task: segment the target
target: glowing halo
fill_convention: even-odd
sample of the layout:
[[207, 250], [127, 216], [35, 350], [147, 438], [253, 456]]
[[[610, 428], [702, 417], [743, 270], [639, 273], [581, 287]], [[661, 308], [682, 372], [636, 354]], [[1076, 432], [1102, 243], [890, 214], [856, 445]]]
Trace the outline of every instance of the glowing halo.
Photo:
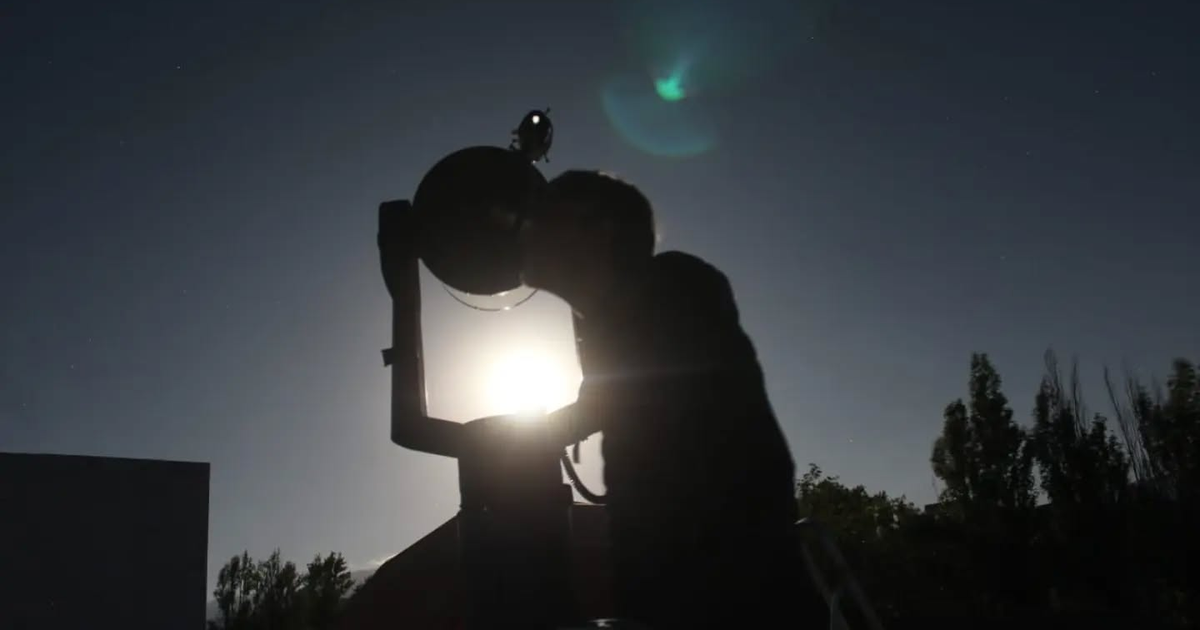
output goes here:
[[715, 146], [718, 139], [716, 126], [701, 102], [685, 98], [686, 94], [681, 83], [667, 86], [668, 94], [664, 96], [657, 80], [635, 75], [621, 75], [611, 79], [604, 87], [601, 98], [604, 111], [611, 125], [623, 139], [643, 152], [662, 157], [688, 157], [702, 154]]

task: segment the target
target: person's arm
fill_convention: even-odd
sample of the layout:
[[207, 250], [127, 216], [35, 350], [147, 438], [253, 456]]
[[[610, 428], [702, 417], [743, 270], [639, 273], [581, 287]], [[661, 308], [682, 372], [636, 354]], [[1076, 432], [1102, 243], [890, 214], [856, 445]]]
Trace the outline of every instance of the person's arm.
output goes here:
[[628, 417], [645, 417], [657, 410], [665, 414], [685, 413], [688, 407], [708, 405], [707, 395], [719, 390], [716, 385], [753, 361], [752, 351], [741, 330], [732, 291], [725, 276], [709, 265], [691, 257], [665, 255], [656, 293], [644, 304], [644, 311], [633, 316], [642, 342], [634, 351], [639, 355], [629, 364], [635, 367], [631, 372], [590, 378], [583, 384], [578, 402], [550, 414], [549, 419], [558, 441], [565, 445], [574, 444]]
[[623, 386], [618, 383], [601, 386], [591, 383], [581, 387], [579, 400], [548, 415], [548, 419], [555, 441], [566, 447], [584, 440], [596, 433], [600, 432], [614, 420], [631, 415], [634, 405], [646, 404], [645, 396], [630, 384]]

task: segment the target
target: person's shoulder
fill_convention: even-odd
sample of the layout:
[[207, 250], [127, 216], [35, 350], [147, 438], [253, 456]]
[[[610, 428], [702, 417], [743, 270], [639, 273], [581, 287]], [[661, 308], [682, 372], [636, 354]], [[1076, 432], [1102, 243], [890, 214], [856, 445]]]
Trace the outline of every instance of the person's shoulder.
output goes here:
[[661, 295], [682, 298], [689, 302], [732, 302], [732, 292], [727, 276], [708, 261], [692, 254], [678, 251], [667, 251], [654, 255], [651, 267], [651, 273], [656, 291]]
[[725, 274], [710, 263], [695, 255], [679, 251], [667, 251], [654, 255], [652, 263], [652, 273], [656, 279], [667, 282], [688, 283], [692, 282], [711, 283], [716, 285], [729, 284]]

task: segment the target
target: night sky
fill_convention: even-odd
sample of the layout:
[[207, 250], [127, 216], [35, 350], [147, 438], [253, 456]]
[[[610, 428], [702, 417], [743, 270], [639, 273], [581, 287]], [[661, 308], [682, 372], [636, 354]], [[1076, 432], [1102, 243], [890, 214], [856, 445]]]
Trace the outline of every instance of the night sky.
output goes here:
[[[745, 325], [759, 347], [774, 404], [800, 466], [812, 461], [846, 481], [928, 502], [936, 496], [928, 458], [945, 403], [964, 394], [971, 351], [992, 353], [1018, 418], [1028, 418], [1045, 348], [1079, 356], [1091, 405], [1103, 411], [1102, 365], [1164, 376], [1170, 358], [1199, 351], [1200, 43], [1196, 2], [998, 2], [731, 0], [727, 3], [648, 0], [626, 13], [610, 2], [231, 2], [54, 2], [0, 3], [0, 450], [211, 461], [210, 574], [243, 548], [260, 558], [276, 547], [298, 562], [337, 549], [359, 568], [399, 551], [457, 511], [454, 462], [402, 450], [388, 442], [388, 377], [378, 351], [390, 344], [390, 305], [379, 271], [375, 239], [378, 202], [410, 196], [423, 173], [442, 155], [468, 144], [501, 144], [526, 110], [551, 106], [557, 134], [547, 174], [574, 167], [610, 169], [640, 186], [657, 206], [664, 248], [691, 251], [720, 266], [733, 281]], [[523, 348], [550, 358], [577, 379], [566, 306], [544, 295], [509, 313], [487, 314], [460, 307], [432, 280], [425, 287], [430, 409], [461, 421], [488, 414], [487, 366]], [[688, 156], [657, 155], [615, 127], [604, 94], [619, 78], [643, 90], [666, 47], [688, 45], [689, 33], [716, 45], [695, 74], [711, 83], [683, 101], [707, 117], [709, 144]], [[585, 452], [584, 478], [597, 483], [601, 465], [594, 438]], [[736, 32], [711, 34], [723, 14]]]

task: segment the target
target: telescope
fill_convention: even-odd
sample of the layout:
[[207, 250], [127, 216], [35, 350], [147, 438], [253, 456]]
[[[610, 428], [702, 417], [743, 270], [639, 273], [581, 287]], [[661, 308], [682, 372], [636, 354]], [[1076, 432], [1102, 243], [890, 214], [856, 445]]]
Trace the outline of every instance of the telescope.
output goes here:
[[[447, 154], [425, 174], [411, 200], [386, 201], [380, 205], [378, 241], [385, 284], [392, 299], [392, 346], [383, 352], [385, 365], [391, 368], [391, 440], [406, 449], [457, 459], [461, 500], [458, 520], [460, 555], [467, 604], [462, 616], [465, 628], [546, 630], [581, 626], [576, 597], [570, 586], [570, 510], [574, 498], [560, 471], [565, 445], [552, 443], [542, 423], [523, 423], [520, 437], [503, 444], [470, 443], [464, 424], [429, 416], [426, 405], [423, 364], [419, 267], [421, 263], [448, 288], [480, 297], [500, 294], [521, 287], [517, 236], [529, 205], [548, 183], [535, 164], [546, 159], [554, 135], [547, 109], [528, 112], [514, 131], [510, 147], [473, 146]], [[620, 627], [598, 622], [591, 627]]]
[[[388, 201], [380, 204], [378, 241], [383, 276], [392, 301], [392, 346], [383, 351], [384, 364], [391, 367], [391, 438], [399, 447], [457, 459], [461, 501], [457, 520], [460, 570], [465, 603], [460, 626], [469, 630], [566, 630], [587, 628], [646, 629], [627, 620], [582, 619], [579, 593], [572, 591], [571, 540], [572, 489], [563, 480], [560, 464], [582, 496], [593, 503], [602, 500], [584, 488], [565, 453], [566, 445], [553, 441], [548, 423], [529, 422], [504, 433], [502, 443], [486, 443], [482, 432], [468, 431], [466, 425], [428, 415], [425, 394], [421, 325], [420, 264], [449, 289], [476, 296], [502, 295], [521, 286], [518, 234], [529, 210], [548, 184], [536, 165], [547, 158], [554, 130], [546, 109], [529, 111], [514, 131], [510, 147], [473, 146], [450, 153], [434, 164], [421, 180], [411, 200]], [[801, 520], [796, 531], [806, 569], [828, 605], [832, 627], [847, 627], [843, 606], [855, 607], [865, 628], [883, 628], [828, 531], [810, 519]]]

